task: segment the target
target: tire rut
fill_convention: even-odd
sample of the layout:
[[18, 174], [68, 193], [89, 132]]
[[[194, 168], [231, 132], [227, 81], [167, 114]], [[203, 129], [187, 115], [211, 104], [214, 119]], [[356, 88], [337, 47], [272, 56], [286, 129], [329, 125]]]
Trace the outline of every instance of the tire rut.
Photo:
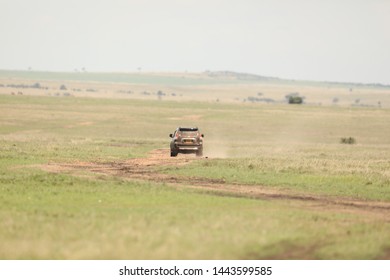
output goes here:
[[242, 197], [254, 199], [271, 200], [278, 200], [297, 201], [305, 203], [305, 207], [309, 207], [313, 209], [342, 210], [348, 212], [370, 212], [375, 213], [384, 217], [386, 222], [390, 222], [390, 202], [352, 199], [352, 198], [335, 197], [323, 195], [305, 194], [288, 191], [260, 185], [248, 185], [231, 183], [227, 183], [222, 179], [212, 179], [196, 177], [164, 174], [156, 171], [156, 167], [173, 166], [179, 167], [190, 163], [197, 160], [207, 160], [208, 157], [198, 158], [193, 155], [183, 155], [181, 154], [177, 157], [171, 158], [167, 149], [158, 149], [150, 152], [147, 158], [138, 158], [121, 161], [109, 162], [81, 162], [65, 163], [61, 164], [57, 163], [51, 163], [42, 167], [45, 170], [51, 172], [63, 172], [76, 173], [79, 171], [86, 171], [98, 174], [118, 177], [130, 180], [144, 180], [167, 184], [177, 188], [189, 188], [199, 190], [206, 193], [217, 195], [235, 197]]

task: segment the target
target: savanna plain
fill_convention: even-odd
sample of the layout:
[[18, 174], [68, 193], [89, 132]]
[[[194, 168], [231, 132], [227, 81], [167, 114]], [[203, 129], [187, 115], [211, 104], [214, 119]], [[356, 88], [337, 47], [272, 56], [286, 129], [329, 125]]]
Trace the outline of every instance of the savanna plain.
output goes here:
[[[385, 86], [302, 82], [259, 78], [227, 72], [194, 74], [188, 73], [152, 74], [142, 73], [124, 74], [56, 73], [0, 71], [0, 259], [390, 259], [390, 88]], [[169, 136], [177, 126], [198, 126], [204, 136], [204, 157], [180, 154], [174, 158], [169, 157]], [[288, 104], [285, 97], [289, 94], [304, 96], [304, 104]]]

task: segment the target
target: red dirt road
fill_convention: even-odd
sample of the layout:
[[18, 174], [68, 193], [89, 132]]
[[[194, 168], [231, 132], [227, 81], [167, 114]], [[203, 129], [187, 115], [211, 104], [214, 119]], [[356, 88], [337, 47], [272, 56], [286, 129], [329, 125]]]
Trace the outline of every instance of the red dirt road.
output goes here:
[[138, 158], [121, 161], [105, 162], [79, 162], [59, 164], [60, 163], [51, 163], [41, 167], [46, 171], [58, 173], [62, 172], [76, 175], [80, 175], [82, 170], [85, 177], [85, 171], [95, 174], [118, 177], [128, 180], [143, 180], [163, 183], [170, 187], [179, 188], [188, 188], [195, 189], [201, 192], [209, 194], [238, 197], [245, 197], [255, 199], [274, 199], [292, 201], [301, 204], [298, 206], [317, 210], [322, 209], [328, 211], [338, 211], [365, 214], [368, 217], [375, 217], [390, 223], [390, 203], [378, 201], [360, 200], [350, 198], [334, 197], [322, 195], [296, 193], [289, 191], [281, 190], [275, 187], [270, 187], [258, 185], [245, 185], [241, 184], [227, 183], [223, 180], [194, 177], [189, 177], [160, 173], [155, 170], [158, 167], [170, 166], [179, 168], [196, 160], [209, 160], [206, 158], [198, 158], [193, 155], [187, 155], [179, 154], [178, 157], [170, 157], [169, 150], [165, 149], [158, 149], [150, 152], [147, 158]]

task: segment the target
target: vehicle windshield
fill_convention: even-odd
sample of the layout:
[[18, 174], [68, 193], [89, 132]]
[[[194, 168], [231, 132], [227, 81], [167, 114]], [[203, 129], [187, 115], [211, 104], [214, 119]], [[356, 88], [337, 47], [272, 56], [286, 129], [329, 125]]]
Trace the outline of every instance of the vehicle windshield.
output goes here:
[[199, 135], [198, 128], [179, 128], [178, 134], [182, 137], [197, 137]]
[[179, 134], [183, 137], [194, 137], [198, 136], [198, 132], [194, 131], [196, 132], [185, 131], [183, 132], [179, 132]]
[[195, 132], [196, 131], [197, 133], [198, 129], [199, 128], [179, 128], [179, 131], [184, 132]]

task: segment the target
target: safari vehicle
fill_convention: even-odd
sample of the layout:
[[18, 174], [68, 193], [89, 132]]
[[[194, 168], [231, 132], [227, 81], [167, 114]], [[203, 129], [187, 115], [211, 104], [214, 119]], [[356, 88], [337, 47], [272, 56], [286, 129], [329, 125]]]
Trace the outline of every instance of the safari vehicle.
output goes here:
[[197, 127], [178, 127], [173, 134], [168, 135], [171, 137], [170, 147], [171, 157], [176, 157], [180, 153], [194, 153], [198, 156], [203, 156], [203, 139], [204, 135], [200, 133]]

